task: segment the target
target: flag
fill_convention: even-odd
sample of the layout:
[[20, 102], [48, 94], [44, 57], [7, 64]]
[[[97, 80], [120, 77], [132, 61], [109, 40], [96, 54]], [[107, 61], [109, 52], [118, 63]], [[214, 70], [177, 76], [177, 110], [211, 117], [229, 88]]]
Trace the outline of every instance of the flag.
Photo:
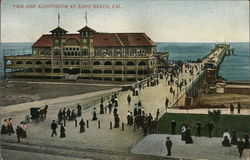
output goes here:
[[85, 18], [86, 24], [86, 26], [88, 21], [87, 20], [87, 12], [85, 12]]

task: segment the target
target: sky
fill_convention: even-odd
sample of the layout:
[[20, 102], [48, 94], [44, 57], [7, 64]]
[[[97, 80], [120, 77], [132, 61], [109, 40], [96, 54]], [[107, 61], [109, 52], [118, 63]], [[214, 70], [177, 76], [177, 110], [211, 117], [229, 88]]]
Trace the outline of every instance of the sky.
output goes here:
[[[71, 33], [75, 33], [86, 25], [85, 16], [85, 11], [87, 13], [88, 26], [99, 32], [144, 32], [155, 42], [244, 42], [249, 42], [249, 1], [235, 1], [231, 0], [227, 1], [206, 0], [191, 0], [185, 1], [179, 0], [177, 1], [169, 0], [82, 0], [1, 0], [1, 42], [34, 42], [43, 34], [49, 34], [50, 31], [58, 26], [58, 13], [60, 13], [60, 26]], [[69, 7], [67, 8], [54, 8], [57, 4]], [[43, 5], [53, 5], [49, 8], [41, 8]], [[99, 8], [104, 5], [110, 8]], [[23, 9], [19, 7], [23, 5]], [[33, 8], [29, 8], [31, 4]], [[113, 4], [116, 8], [112, 8]], [[85, 8], [82, 8], [84, 4]], [[92, 8], [86, 8], [87, 6]]]

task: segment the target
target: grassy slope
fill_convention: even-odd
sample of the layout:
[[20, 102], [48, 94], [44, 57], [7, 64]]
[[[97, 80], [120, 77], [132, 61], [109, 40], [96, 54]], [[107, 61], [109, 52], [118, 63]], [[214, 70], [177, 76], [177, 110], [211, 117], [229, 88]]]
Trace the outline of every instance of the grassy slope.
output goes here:
[[191, 126], [192, 135], [196, 135], [196, 124], [197, 120], [201, 121], [202, 128], [201, 133], [202, 136], [208, 136], [208, 130], [206, 127], [207, 122], [210, 120], [214, 123], [215, 127], [216, 127], [213, 132], [213, 136], [220, 137], [221, 137], [226, 128], [227, 130], [228, 128], [229, 133], [233, 133], [231, 132], [233, 128], [237, 128], [237, 135], [238, 137], [243, 136], [246, 131], [250, 132], [250, 115], [221, 115], [220, 120], [219, 122], [213, 122], [208, 115], [204, 114], [183, 114], [167, 113], [160, 119], [158, 127], [158, 133], [170, 133], [170, 122], [172, 119], [176, 120], [177, 124], [177, 126], [176, 130], [177, 134], [180, 134], [180, 127], [182, 123], [188, 122]]

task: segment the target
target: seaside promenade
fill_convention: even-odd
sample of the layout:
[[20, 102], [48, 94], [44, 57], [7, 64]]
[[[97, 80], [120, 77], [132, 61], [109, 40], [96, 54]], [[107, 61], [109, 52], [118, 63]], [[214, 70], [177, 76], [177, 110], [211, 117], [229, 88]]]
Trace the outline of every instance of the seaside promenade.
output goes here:
[[[165, 103], [166, 96], [169, 100], [169, 107], [176, 102], [179, 96], [185, 92], [185, 86], [182, 88], [177, 87], [176, 82], [169, 84], [166, 82], [171, 79], [164, 76], [163, 79], [159, 79], [159, 85], [150, 86], [144, 85], [140, 91], [138, 96], [133, 96], [131, 91], [120, 92], [118, 96], [118, 113], [121, 121], [120, 128], [114, 128], [110, 129], [110, 121], [114, 126], [114, 118], [113, 114], [106, 113], [101, 115], [99, 113], [99, 103], [87, 109], [83, 109], [83, 113], [81, 117], [77, 117], [77, 123], [82, 119], [89, 122], [89, 126], [84, 133], [79, 133], [80, 128], [78, 124], [75, 128], [75, 121], [67, 121], [66, 126], [66, 138], [59, 138], [60, 131], [57, 129], [58, 136], [52, 138], [50, 126], [52, 120], [57, 120], [57, 116], [59, 109], [68, 108], [76, 108], [76, 105], [85, 103], [91, 96], [114, 92], [114, 90], [94, 92], [78, 96], [79, 95], [64, 98], [51, 99], [43, 102], [39, 101], [16, 105], [16, 110], [14, 106], [3, 107], [1, 111], [1, 126], [4, 118], [13, 117], [14, 128], [20, 123], [29, 112], [29, 107], [44, 107], [45, 103], [49, 105], [47, 119], [38, 123], [32, 122], [28, 124], [26, 139], [21, 139], [21, 144], [16, 144], [17, 140], [16, 135], [12, 134], [11, 136], [5, 135], [1, 135], [2, 156], [13, 157], [21, 159], [25, 156], [30, 157], [34, 154], [44, 154], [69, 157], [73, 158], [88, 159], [129, 159], [133, 160], [140, 159], [165, 159], [166, 151], [163, 140], [168, 135], [149, 135], [144, 139], [141, 129], [134, 131], [134, 127], [127, 125], [127, 111], [133, 112], [134, 104], [141, 101], [145, 114], [151, 113], [154, 118], [158, 108], [161, 116], [166, 112]], [[192, 147], [188, 147], [186, 144], [179, 142], [179, 136], [170, 136], [174, 144], [173, 153], [173, 157], [188, 159], [200, 159], [209, 156], [209, 159], [214, 159], [218, 160], [226, 154], [229, 160], [234, 160], [238, 158], [237, 150], [233, 148], [224, 148], [220, 145], [216, 145], [221, 142], [221, 138], [215, 138], [208, 144], [206, 143], [209, 138], [203, 137], [195, 142], [200, 142], [189, 146], [193, 146], [197, 149], [194, 153]], [[202, 63], [188, 63], [191, 68], [195, 66], [198, 68], [193, 70], [192, 76], [187, 70], [190, 69], [183, 65], [183, 72], [179, 74], [175, 81], [182, 79], [188, 82], [186, 86], [188, 86], [203, 72]], [[92, 121], [92, 108], [97, 107], [97, 121]], [[212, 155], [208, 153], [203, 155], [199, 154], [205, 152], [211, 148], [215, 150]], [[129, 105], [126, 98], [130, 94], [132, 98], [131, 104]], [[181, 112], [178, 110], [169, 108], [168, 112]], [[207, 109], [205, 109], [195, 113], [207, 113]], [[10, 155], [9, 152], [13, 152], [13, 150], [17, 150], [15, 155]], [[175, 92], [174, 96], [170, 91], [170, 86]], [[124, 131], [122, 131], [121, 124], [125, 123]], [[249, 114], [249, 110], [242, 112], [242, 114]], [[146, 150], [147, 156], [137, 154], [145, 154]], [[104, 101], [105, 106], [109, 101]], [[100, 128], [97, 127], [100, 120]], [[189, 110], [190, 113], [196, 110]], [[227, 114], [226, 111], [221, 114]], [[133, 148], [136, 143], [137, 145]], [[160, 146], [160, 151], [158, 150]], [[147, 151], [152, 150], [152, 152]]]

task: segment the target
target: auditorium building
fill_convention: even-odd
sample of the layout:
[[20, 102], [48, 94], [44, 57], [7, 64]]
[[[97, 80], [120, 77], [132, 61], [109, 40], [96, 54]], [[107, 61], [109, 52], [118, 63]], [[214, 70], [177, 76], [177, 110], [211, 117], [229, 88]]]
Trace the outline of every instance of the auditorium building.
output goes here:
[[10, 56], [4, 56], [4, 65], [5, 77], [44, 78], [86, 79], [92, 79], [118, 81], [138, 81], [158, 72], [161, 67], [166, 67], [168, 58], [168, 53], [161, 53], [157, 52], [156, 44], [144, 33], [106, 33], [98, 32], [86, 26], [79, 30], [78, 33], [71, 34], [59, 26], [58, 27], [50, 31], [50, 34], [43, 34], [32, 46], [32, 54], [28, 55]]

